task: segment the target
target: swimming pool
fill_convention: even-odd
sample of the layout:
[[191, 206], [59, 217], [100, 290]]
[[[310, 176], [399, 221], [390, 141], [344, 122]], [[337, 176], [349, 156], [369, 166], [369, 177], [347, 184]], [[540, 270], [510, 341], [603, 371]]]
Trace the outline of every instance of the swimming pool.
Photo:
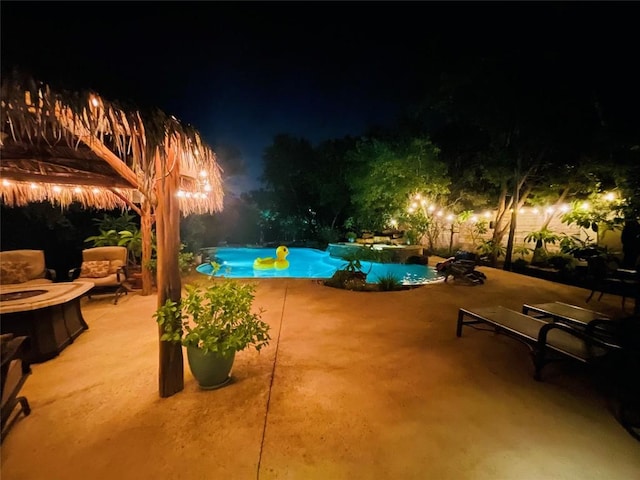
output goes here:
[[[339, 269], [344, 267], [348, 262], [338, 258], [331, 257], [328, 252], [310, 248], [291, 247], [286, 258], [289, 262], [289, 268], [282, 270], [272, 269], [264, 270], [252, 268], [255, 258], [276, 257], [275, 248], [220, 247], [215, 249], [216, 261], [222, 266], [216, 275], [235, 278], [329, 278]], [[443, 279], [434, 268], [422, 265], [380, 263], [362, 261], [362, 269], [367, 274], [367, 282], [376, 283], [383, 277], [391, 275], [400, 280], [403, 285], [421, 285]], [[213, 268], [210, 263], [204, 263], [195, 268], [200, 274], [212, 275]]]

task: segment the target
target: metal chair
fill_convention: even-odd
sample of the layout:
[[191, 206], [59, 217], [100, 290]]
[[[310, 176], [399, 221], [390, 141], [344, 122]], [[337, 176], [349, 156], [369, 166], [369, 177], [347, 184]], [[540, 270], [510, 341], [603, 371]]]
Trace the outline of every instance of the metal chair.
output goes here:
[[[25, 336], [14, 337], [14, 334], [9, 333], [0, 335], [0, 354], [1, 358], [0, 383], [1, 409], [0, 413], [1, 423], [0, 444], [4, 439], [6, 435], [18, 418], [21, 412], [26, 416], [30, 415], [31, 409], [26, 397], [18, 395], [27, 378], [31, 373], [30, 365], [25, 360], [30, 343], [29, 337]], [[17, 405], [20, 409], [14, 411]]]
[[125, 284], [127, 277], [126, 265], [127, 259], [127, 248], [122, 246], [102, 246], [82, 250], [82, 257], [83, 259], [81, 267], [72, 268], [69, 272], [69, 281], [90, 281], [95, 285], [87, 294], [90, 299], [92, 295], [107, 293], [115, 293], [114, 304], [117, 304], [119, 297], [124, 294], [128, 294], [128, 289]]

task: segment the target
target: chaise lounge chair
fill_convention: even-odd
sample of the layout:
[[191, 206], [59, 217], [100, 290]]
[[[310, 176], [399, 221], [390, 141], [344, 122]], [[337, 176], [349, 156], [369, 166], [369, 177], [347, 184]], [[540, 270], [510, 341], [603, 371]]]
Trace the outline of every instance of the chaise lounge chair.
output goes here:
[[436, 264], [436, 270], [444, 275], [445, 284], [450, 276], [456, 281], [469, 285], [478, 285], [483, 284], [486, 279], [486, 275], [483, 273], [475, 270], [476, 263], [474, 260], [464, 259], [458, 259], [454, 257], [450, 257], [444, 261]]
[[540, 381], [542, 368], [550, 362], [563, 357], [571, 358], [584, 363], [591, 363], [603, 357], [613, 350], [620, 348], [612, 342], [609, 336], [603, 337], [600, 333], [600, 324], [609, 320], [595, 320], [589, 323], [582, 329], [568, 323], [540, 319], [499, 306], [473, 309], [459, 309], [456, 335], [461, 338], [463, 326], [471, 326], [475, 329], [477, 324], [484, 324], [494, 327], [486, 330], [491, 330], [497, 333], [503, 333], [526, 344], [531, 350], [535, 370], [534, 378]]
[[538, 318], [501, 307], [478, 308], [473, 310], [460, 308], [458, 316], [457, 337], [462, 336], [462, 326], [473, 326], [483, 323], [489, 325], [495, 332], [504, 333], [528, 345], [531, 350], [535, 369], [534, 378], [541, 381], [541, 370], [548, 363], [558, 358], [566, 357], [590, 364], [608, 359], [607, 377], [613, 387], [613, 394], [618, 403], [617, 418], [620, 423], [635, 439], [640, 440], [640, 382], [638, 382], [638, 372], [640, 368], [640, 316], [619, 319], [601, 318], [602, 314], [556, 301], [548, 304], [526, 305], [522, 309], [542, 316]]

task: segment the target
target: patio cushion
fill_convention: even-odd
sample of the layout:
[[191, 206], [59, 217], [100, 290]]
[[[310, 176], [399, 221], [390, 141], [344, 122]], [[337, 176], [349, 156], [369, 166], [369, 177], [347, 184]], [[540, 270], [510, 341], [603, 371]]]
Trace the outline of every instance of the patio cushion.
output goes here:
[[98, 278], [105, 277], [109, 274], [110, 266], [110, 262], [107, 260], [103, 261], [86, 261], [82, 262], [81, 267], [81, 271], [80, 276], [90, 278]]
[[[43, 250], [35, 250], [23, 249], [21, 250], [10, 250], [0, 252], [0, 263], [4, 264], [6, 262], [26, 262], [27, 266], [26, 270], [27, 280], [40, 279], [45, 279], [47, 271], [45, 267], [45, 258]], [[8, 283], [8, 282], [2, 279], [2, 283]]]
[[28, 272], [29, 264], [28, 262], [20, 261], [16, 262], [10, 261], [4, 261], [0, 263], [0, 276], [2, 284], [16, 284], [25, 282], [29, 280]]
[[117, 273], [120, 268], [124, 266], [124, 262], [121, 260], [110, 260], [109, 263], [109, 268], [108, 272], [109, 274], [113, 274]]

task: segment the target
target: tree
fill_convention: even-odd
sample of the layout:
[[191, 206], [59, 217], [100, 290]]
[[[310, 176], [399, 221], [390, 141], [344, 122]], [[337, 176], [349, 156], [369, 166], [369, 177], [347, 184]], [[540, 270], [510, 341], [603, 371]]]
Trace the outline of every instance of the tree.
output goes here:
[[276, 204], [276, 209], [282, 216], [297, 215], [305, 216], [311, 203], [315, 203], [309, 188], [309, 170], [315, 171], [316, 160], [315, 153], [311, 144], [308, 140], [282, 134], [275, 137], [272, 145], [266, 148], [263, 156], [264, 167], [261, 179], [266, 186], [267, 190], [273, 193], [272, 199]]
[[364, 228], [375, 230], [383, 229], [394, 216], [398, 216], [406, 212], [407, 202], [418, 193], [425, 199], [437, 204], [448, 192], [449, 179], [446, 170], [446, 165], [438, 160], [438, 149], [426, 138], [413, 138], [406, 140], [384, 140], [370, 139], [361, 141], [350, 155], [354, 168], [349, 184], [351, 189], [351, 197], [357, 221]]

